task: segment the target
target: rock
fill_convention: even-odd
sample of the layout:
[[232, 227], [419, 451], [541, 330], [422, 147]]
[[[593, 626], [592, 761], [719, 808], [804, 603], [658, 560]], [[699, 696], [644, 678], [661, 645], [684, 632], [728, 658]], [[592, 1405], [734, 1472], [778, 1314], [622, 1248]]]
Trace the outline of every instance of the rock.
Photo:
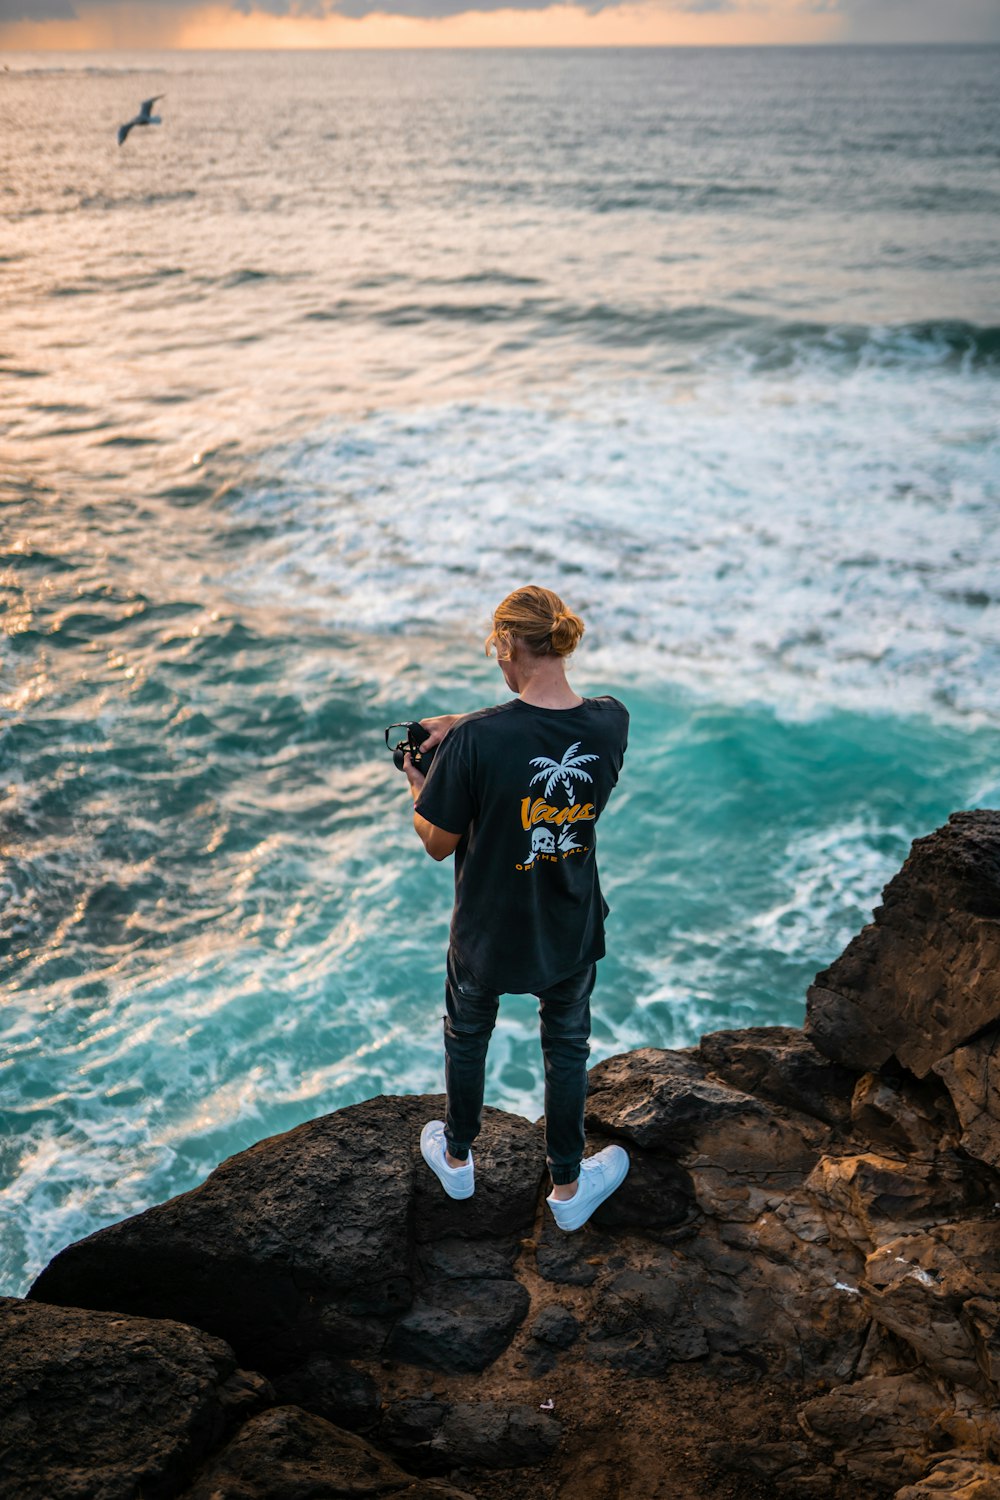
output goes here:
[[917, 1159], [910, 1162], [869, 1152], [859, 1155], [821, 1158], [805, 1184], [828, 1211], [828, 1220], [837, 1237], [849, 1242], [866, 1254], [875, 1246], [915, 1227], [946, 1222], [979, 1200], [978, 1187], [952, 1153], [945, 1153], [931, 1161]]
[[883, 905], [873, 912], [874, 918], [829, 968], [818, 975], [807, 993], [806, 1035], [822, 1053], [845, 1066], [876, 1071], [892, 1058], [923, 1079], [937, 1063], [1000, 1017], [1000, 813], [983, 809], [953, 813], [944, 827], [914, 842], [902, 869], [883, 890]]
[[592, 1221], [579, 1232], [568, 1234], [558, 1229], [547, 1211], [543, 1216], [541, 1232], [536, 1249], [536, 1262], [539, 1275], [546, 1280], [564, 1286], [592, 1286], [597, 1277], [597, 1271], [592, 1260], [595, 1227]]
[[806, 1402], [799, 1412], [805, 1431], [833, 1444], [839, 1464], [856, 1484], [875, 1485], [890, 1493], [903, 1481], [920, 1479], [943, 1442], [938, 1423], [952, 1405], [942, 1391], [925, 1377], [915, 1373], [883, 1377], [866, 1377]]
[[689, 1279], [681, 1275], [671, 1251], [651, 1249], [639, 1261], [613, 1275], [603, 1286], [594, 1310], [594, 1322], [587, 1335], [586, 1358], [638, 1375], [660, 1375], [674, 1362], [698, 1359], [710, 1351], [697, 1300]]
[[987, 1385], [994, 1390], [1000, 1389], [1000, 1298], [983, 1296], [970, 1298], [962, 1303], [961, 1312], [962, 1321], [970, 1333], [977, 1363]]
[[561, 1438], [561, 1425], [555, 1417], [523, 1405], [509, 1405], [490, 1401], [460, 1402], [450, 1405], [427, 1401], [412, 1400], [396, 1403], [388, 1410], [381, 1434], [384, 1443], [421, 1467], [451, 1468], [456, 1465], [490, 1469], [509, 1469], [535, 1465], [553, 1453]]
[[808, 1114], [834, 1127], [849, 1123], [857, 1073], [826, 1058], [797, 1027], [776, 1026], [717, 1031], [703, 1036], [696, 1050], [707, 1071], [738, 1090]]
[[422, 1279], [429, 1284], [438, 1284], [445, 1281], [510, 1280], [513, 1274], [513, 1265], [520, 1247], [520, 1240], [503, 1238], [492, 1241], [471, 1241], [445, 1238], [428, 1244], [417, 1246], [417, 1259]]
[[[193, 1191], [96, 1233], [61, 1252], [39, 1277], [28, 1295], [40, 1301], [178, 1318], [227, 1338], [245, 1362], [271, 1375], [302, 1366], [313, 1354], [380, 1356], [401, 1316], [407, 1315], [423, 1283], [417, 1247], [437, 1240], [506, 1241], [532, 1226], [545, 1157], [540, 1133], [524, 1119], [487, 1109], [477, 1152], [477, 1193], [464, 1203], [448, 1199], [419, 1156], [419, 1126], [443, 1109], [441, 1097], [371, 1100], [302, 1125], [227, 1160]], [[495, 1298], [505, 1312], [492, 1320], [489, 1348], [499, 1353], [497, 1329], [516, 1329], [521, 1295], [514, 1281]], [[415, 1314], [426, 1317], [426, 1301]]]
[[812, 1165], [828, 1133], [811, 1118], [785, 1110], [709, 1078], [695, 1048], [682, 1052], [641, 1050], [601, 1062], [591, 1070], [586, 1115], [588, 1130], [632, 1143], [645, 1150], [668, 1153], [689, 1167], [703, 1160], [737, 1171], [797, 1170]]
[[996, 1329], [1000, 1308], [1000, 1222], [973, 1221], [946, 1225], [927, 1233], [911, 1234], [882, 1244], [867, 1259], [862, 1289], [874, 1316], [916, 1351], [928, 1368], [962, 1385], [989, 1389], [997, 1358]]
[[382, 1403], [378, 1387], [371, 1375], [345, 1361], [339, 1361], [317, 1354], [303, 1364], [276, 1377], [273, 1383], [277, 1401], [281, 1404], [297, 1406], [338, 1426], [357, 1432], [369, 1432], [379, 1420]]
[[431, 1444], [432, 1450], [450, 1463], [497, 1469], [506, 1469], [535, 1465], [549, 1456], [558, 1445], [561, 1437], [561, 1425], [555, 1417], [525, 1406], [509, 1406], [489, 1402], [457, 1403], [447, 1414]]
[[526, 1314], [531, 1301], [525, 1288], [516, 1280], [455, 1280], [429, 1286], [407, 1314], [396, 1322], [387, 1346], [389, 1357], [427, 1368], [459, 1372], [481, 1372], [504, 1351]]
[[270, 1398], [270, 1389], [261, 1377], [238, 1369], [233, 1352], [220, 1340], [178, 1323], [48, 1306], [4, 1297], [0, 1309], [0, 1493], [13, 1500], [155, 1500], [176, 1495], [203, 1458], [241, 1418]]
[[411, 1457], [416, 1453], [429, 1451], [431, 1441], [440, 1428], [450, 1407], [447, 1402], [428, 1399], [404, 1399], [392, 1403], [386, 1408], [381, 1425], [379, 1436], [382, 1443], [394, 1451], [406, 1453]]
[[569, 1308], [553, 1303], [544, 1308], [533, 1323], [529, 1331], [533, 1339], [558, 1349], [567, 1349], [576, 1341], [580, 1332], [580, 1325]]
[[441, 1483], [408, 1475], [364, 1440], [338, 1429], [323, 1419], [288, 1405], [267, 1411], [250, 1420], [185, 1493], [182, 1500], [306, 1500], [371, 1500], [375, 1497], [392, 1497], [396, 1500], [474, 1500], [468, 1494]]
[[949, 1098], [939, 1087], [922, 1086], [910, 1079], [905, 1086], [901, 1080], [867, 1072], [858, 1081], [851, 1100], [851, 1121], [855, 1132], [891, 1151], [903, 1152], [908, 1159], [917, 1156], [932, 1156], [957, 1144], [956, 1117]]
[[934, 1465], [923, 1478], [915, 1484], [905, 1486], [896, 1492], [895, 1500], [1000, 1500], [1000, 1466], [971, 1457], [951, 1456]]
[[960, 1144], [966, 1152], [996, 1168], [1000, 1168], [1000, 1028], [992, 1027], [974, 1040], [954, 1050], [934, 1064], [934, 1070], [944, 1082], [954, 1106], [961, 1129]]
[[[629, 1229], [639, 1229], [658, 1238], [673, 1239], [678, 1231], [699, 1217], [690, 1173], [669, 1158], [639, 1151], [631, 1151], [629, 1174], [619, 1189], [595, 1211], [589, 1223], [596, 1229], [614, 1231]], [[604, 1140], [590, 1138], [589, 1147], [595, 1151], [608, 1143]]]

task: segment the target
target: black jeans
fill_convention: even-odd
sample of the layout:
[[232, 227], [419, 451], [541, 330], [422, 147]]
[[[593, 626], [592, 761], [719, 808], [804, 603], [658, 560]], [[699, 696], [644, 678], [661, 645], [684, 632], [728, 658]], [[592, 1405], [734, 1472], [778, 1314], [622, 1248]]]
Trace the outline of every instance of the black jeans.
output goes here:
[[[585, 1143], [584, 1122], [590, 1027], [590, 999], [596, 979], [596, 964], [591, 963], [561, 982], [537, 994], [544, 1065], [546, 1159], [554, 1184], [570, 1184], [578, 1177]], [[445, 1137], [449, 1154], [464, 1161], [481, 1127], [487, 1049], [497, 1015], [499, 994], [482, 986], [448, 947], [444, 1028], [447, 1110]]]

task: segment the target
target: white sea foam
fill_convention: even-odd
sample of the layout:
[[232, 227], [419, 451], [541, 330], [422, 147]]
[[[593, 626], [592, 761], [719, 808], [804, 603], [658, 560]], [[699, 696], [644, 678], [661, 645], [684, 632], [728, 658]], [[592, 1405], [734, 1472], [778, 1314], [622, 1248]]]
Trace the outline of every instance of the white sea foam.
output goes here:
[[334, 626], [383, 633], [402, 629], [478, 638], [492, 602], [526, 577], [551, 582], [583, 610], [590, 629], [585, 669], [597, 676], [672, 681], [728, 702], [764, 700], [793, 715], [837, 707], [995, 721], [1000, 711], [1000, 536], [994, 524], [1000, 469], [995, 380], [986, 375], [862, 368], [844, 377], [814, 368], [776, 375], [715, 374], [695, 383], [637, 384], [599, 392], [586, 388], [534, 406], [462, 404], [336, 426], [307, 444], [267, 456], [275, 481], [244, 492], [239, 511], [273, 524], [272, 540], [228, 582], [247, 601], [281, 600]]

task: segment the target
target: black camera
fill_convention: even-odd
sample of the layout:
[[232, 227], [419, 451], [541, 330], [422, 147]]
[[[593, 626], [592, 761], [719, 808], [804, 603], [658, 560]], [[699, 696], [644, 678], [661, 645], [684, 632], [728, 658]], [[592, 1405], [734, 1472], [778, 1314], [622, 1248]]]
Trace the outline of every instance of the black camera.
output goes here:
[[[409, 753], [413, 767], [426, 776], [435, 752], [433, 747], [425, 751], [419, 748], [431, 733], [418, 721], [391, 724], [385, 731], [385, 741], [392, 754], [395, 767], [400, 771], [404, 770], [404, 757]], [[406, 738], [393, 745], [390, 741], [390, 735], [396, 728], [402, 728], [407, 731]]]

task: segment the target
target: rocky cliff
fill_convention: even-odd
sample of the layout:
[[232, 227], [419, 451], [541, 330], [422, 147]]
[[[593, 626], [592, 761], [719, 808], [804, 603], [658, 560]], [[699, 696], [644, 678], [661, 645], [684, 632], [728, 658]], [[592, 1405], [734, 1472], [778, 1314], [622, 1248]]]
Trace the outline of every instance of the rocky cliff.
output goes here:
[[379, 1098], [310, 1122], [227, 1160], [199, 1188], [67, 1247], [42, 1273], [26, 1299], [0, 1302], [0, 1494], [34, 1500], [296, 1500], [372, 1496], [587, 1500], [857, 1500], [1000, 1500], [1000, 815], [965, 811], [915, 845], [869, 925], [808, 991], [806, 1026], [718, 1032], [681, 1051], [638, 1050], [592, 1069], [587, 1126], [594, 1146], [620, 1140], [633, 1157], [629, 1179], [581, 1233], [564, 1236], [547, 1215], [541, 1130], [522, 1119], [489, 1110], [477, 1153], [477, 1193], [465, 1203], [448, 1201], [418, 1156], [419, 1125], [442, 1107], [440, 1098]]

